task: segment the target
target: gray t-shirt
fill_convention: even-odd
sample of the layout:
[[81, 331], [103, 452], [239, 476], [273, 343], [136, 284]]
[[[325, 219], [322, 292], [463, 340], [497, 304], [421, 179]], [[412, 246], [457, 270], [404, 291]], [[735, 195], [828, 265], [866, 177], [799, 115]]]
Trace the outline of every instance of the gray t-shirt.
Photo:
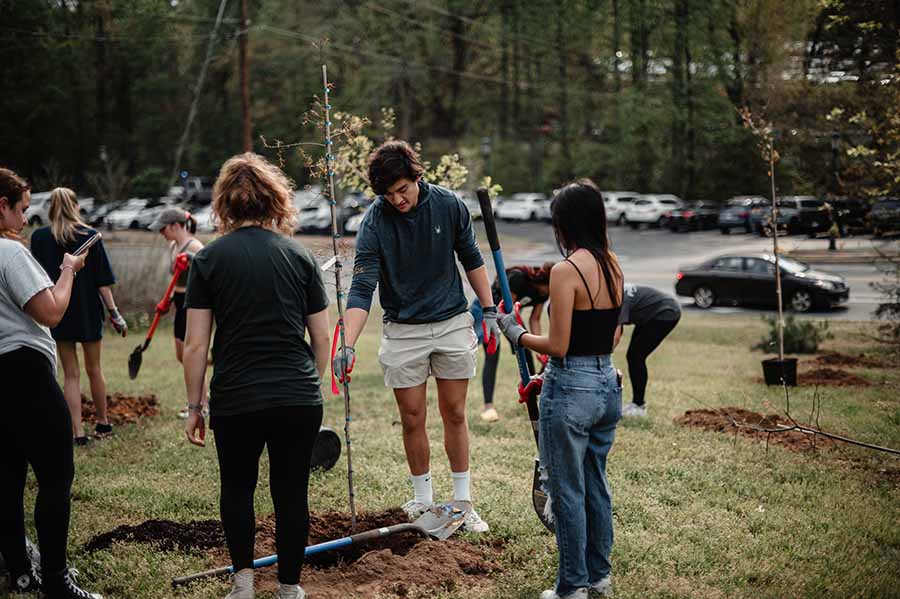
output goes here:
[[623, 292], [623, 300], [619, 318], [619, 324], [632, 324], [640, 326], [654, 320], [680, 320], [681, 310], [679, 302], [671, 296], [650, 287], [631, 284], [625, 284]]
[[56, 367], [56, 345], [47, 327], [39, 324], [24, 311], [24, 305], [38, 293], [54, 286], [47, 274], [25, 246], [18, 242], [0, 238], [0, 355], [26, 347], [42, 352], [50, 360], [55, 373]]

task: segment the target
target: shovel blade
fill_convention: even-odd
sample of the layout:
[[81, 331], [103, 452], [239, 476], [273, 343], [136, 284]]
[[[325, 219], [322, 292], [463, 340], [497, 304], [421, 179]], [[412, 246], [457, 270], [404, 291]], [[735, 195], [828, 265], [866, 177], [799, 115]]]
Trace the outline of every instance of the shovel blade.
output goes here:
[[128, 358], [128, 370], [130, 379], [134, 380], [137, 376], [141, 366], [143, 346], [139, 344]]
[[434, 504], [412, 523], [428, 533], [428, 535], [437, 540], [445, 540], [461, 527], [472, 508], [471, 502], [465, 501], [453, 501], [445, 503]]

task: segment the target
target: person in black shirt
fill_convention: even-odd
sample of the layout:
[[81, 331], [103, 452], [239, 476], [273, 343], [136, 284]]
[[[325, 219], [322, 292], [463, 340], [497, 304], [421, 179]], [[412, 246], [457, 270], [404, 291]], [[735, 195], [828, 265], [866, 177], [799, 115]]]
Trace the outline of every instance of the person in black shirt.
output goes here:
[[[117, 309], [111, 288], [116, 281], [102, 240], [93, 246], [88, 254], [85, 267], [75, 282], [70, 303], [63, 319], [51, 332], [56, 342], [64, 374], [64, 394], [71, 413], [75, 445], [86, 445], [90, 439], [85, 433], [82, 421], [80, 373], [76, 344], [81, 342], [83, 355], [97, 417], [94, 437], [101, 438], [113, 434], [107, 415], [107, 388], [101, 362], [102, 339], [104, 320], [104, 305], [109, 314], [110, 323], [123, 338], [127, 333], [127, 324]], [[50, 195], [49, 214], [50, 226], [36, 230], [31, 236], [31, 252], [54, 281], [60, 277], [59, 265], [65, 253], [74, 251], [96, 233], [81, 220], [75, 192], [67, 188], [55, 188]]]
[[213, 209], [224, 235], [196, 253], [189, 272], [185, 302], [188, 312], [183, 360], [189, 413], [185, 429], [190, 443], [204, 446], [203, 385], [213, 321], [217, 324], [212, 354], [214, 370], [210, 386], [210, 425], [215, 435], [221, 482], [220, 513], [235, 574], [233, 590], [226, 599], [250, 599], [254, 597], [252, 564], [255, 532], [253, 498], [258, 476], [258, 461], [264, 447], [269, 451], [270, 487], [275, 510], [279, 586], [277, 599], [301, 599], [305, 594], [299, 584], [309, 523], [307, 494], [311, 453], [322, 419], [321, 377], [329, 361], [328, 300], [319, 267], [306, 249], [290, 237], [295, 221], [291, 187], [286, 175], [259, 155], [247, 153], [230, 158], [223, 166], [213, 189]]
[[[545, 303], [548, 299], [550, 271], [554, 263], [548, 262], [537, 268], [525, 265], [511, 267], [506, 269], [511, 294], [513, 302], [519, 302], [523, 308], [531, 308], [528, 328], [533, 334], [541, 335], [541, 317]], [[485, 359], [482, 380], [484, 405], [481, 417], [484, 422], [494, 422], [499, 419], [499, 415], [493, 404], [493, 399], [500, 354], [499, 342], [492, 353], [484, 340], [483, 311], [477, 297], [470, 306], [470, 310], [475, 320], [474, 326], [479, 342], [483, 344], [485, 349]], [[502, 298], [498, 279], [495, 280], [491, 288], [495, 304], [499, 305]], [[525, 351], [531, 373], [536, 373], [533, 354], [529, 349]]]

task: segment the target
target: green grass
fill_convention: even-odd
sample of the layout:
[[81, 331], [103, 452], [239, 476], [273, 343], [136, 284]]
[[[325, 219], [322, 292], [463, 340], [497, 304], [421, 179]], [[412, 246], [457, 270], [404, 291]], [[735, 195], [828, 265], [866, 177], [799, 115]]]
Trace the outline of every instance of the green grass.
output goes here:
[[[609, 464], [615, 515], [614, 581], [619, 598], [720, 597], [900, 597], [900, 458], [844, 447], [828, 452], [800, 454], [727, 435], [685, 429], [673, 423], [675, 417], [692, 408], [733, 405], [768, 413], [785, 405], [782, 392], [759, 384], [762, 354], [748, 350], [765, 332], [759, 318], [688, 316], [650, 359], [649, 419], [621, 422]], [[86, 586], [112, 597], [147, 599], [174, 596], [169, 584], [172, 577], [212, 566], [200, 557], [122, 543], [109, 550], [86, 555], [81, 548], [94, 534], [156, 517], [185, 521], [218, 517], [218, 470], [211, 440], [205, 450], [188, 445], [175, 414], [184, 401], [183, 379], [172, 349], [170, 326], [163, 325], [146, 354], [138, 380], [128, 380], [126, 362], [140, 335], [125, 340], [107, 335], [104, 363], [110, 391], [157, 394], [163, 404], [160, 416], [136, 426], [118, 427], [116, 438], [77, 451], [70, 544], [71, 563], [81, 569]], [[524, 408], [516, 403], [514, 360], [504, 349], [496, 402], [502, 421], [486, 426], [478, 417], [482, 397], [479, 379], [472, 383], [469, 397], [474, 495], [479, 512], [493, 526], [489, 536], [506, 540], [500, 559], [505, 570], [483, 588], [434, 591], [440, 597], [533, 597], [552, 584], [556, 563], [555, 540], [542, 529], [529, 504], [534, 445]], [[357, 346], [358, 359], [352, 386], [354, 459], [358, 507], [367, 511], [401, 505], [411, 494], [392, 394], [384, 388], [376, 356], [380, 331], [376, 314]], [[900, 373], [888, 370], [856, 372], [880, 384], [865, 389], [823, 388], [822, 427], [883, 445], [900, 447]], [[336, 469], [312, 478], [310, 496], [312, 510], [348, 510], [344, 456]], [[447, 499], [452, 491], [432, 382], [429, 391], [429, 428], [436, 496]], [[838, 323], [824, 349], [860, 350], [867, 344], [857, 323]], [[222, 597], [226, 589], [221, 581], [210, 581], [176, 594], [181, 598]], [[814, 391], [802, 388], [792, 391], [792, 414], [806, 420]], [[325, 424], [340, 430], [344, 403], [327, 392]], [[272, 512], [264, 468], [256, 501], [258, 515]], [[614, 358], [623, 366], [627, 335]], [[35, 488], [32, 478], [27, 494], [31, 506]]]

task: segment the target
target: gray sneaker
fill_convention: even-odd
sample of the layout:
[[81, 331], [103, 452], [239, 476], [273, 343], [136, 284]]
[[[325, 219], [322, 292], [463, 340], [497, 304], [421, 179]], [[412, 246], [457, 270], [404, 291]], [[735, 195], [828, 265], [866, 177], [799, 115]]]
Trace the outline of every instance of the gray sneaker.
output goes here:
[[647, 415], [647, 408], [646, 404], [640, 405], [630, 402], [622, 408], [622, 417], [628, 417], [645, 418]]
[[613, 590], [611, 576], [609, 574], [598, 582], [591, 583], [590, 588], [591, 593], [599, 594], [600, 596], [609, 598], [613, 597]]
[[276, 595], [276, 599], [305, 599], [307, 595], [303, 588], [298, 585], [293, 585], [279, 584], [279, 588]]
[[254, 569], [247, 568], [236, 572], [233, 576], [233, 586], [232, 590], [224, 599], [255, 599], [254, 582]]
[[568, 594], [563, 596], [558, 595], [554, 589], [547, 590], [543, 591], [539, 597], [539, 599], [588, 599], [588, 589], [584, 588], [580, 588]]
[[429, 509], [434, 504], [428, 504], [412, 499], [403, 505], [402, 508], [411, 522], [415, 520]]

